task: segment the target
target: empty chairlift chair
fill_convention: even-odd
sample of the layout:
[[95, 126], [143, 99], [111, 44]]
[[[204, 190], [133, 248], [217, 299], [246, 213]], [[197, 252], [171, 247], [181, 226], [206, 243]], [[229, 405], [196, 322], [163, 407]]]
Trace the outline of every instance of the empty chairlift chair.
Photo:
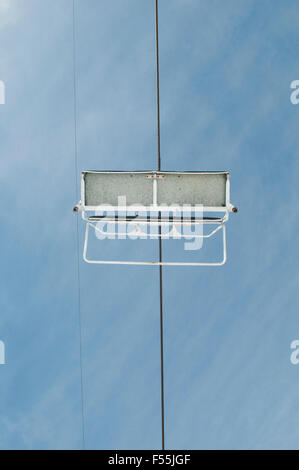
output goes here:
[[[87, 263], [105, 264], [150, 265], [220, 266], [226, 263], [226, 230], [225, 223], [229, 220], [229, 212], [237, 212], [236, 208], [230, 202], [230, 176], [228, 172], [154, 172], [84, 171], [81, 178], [81, 200], [73, 210], [82, 212], [82, 217], [86, 224], [83, 258]], [[94, 227], [100, 238], [127, 235], [143, 238], [164, 239], [174, 238], [187, 240], [198, 238], [203, 239], [213, 237], [218, 231], [222, 231], [223, 249], [223, 258], [218, 262], [193, 262], [121, 261], [94, 260], [87, 257], [89, 227]], [[202, 229], [198, 231], [186, 234], [185, 227]], [[203, 226], [209, 226], [209, 233], [203, 234]], [[104, 224], [108, 230], [103, 230]], [[147, 230], [141, 229], [145, 226]]]

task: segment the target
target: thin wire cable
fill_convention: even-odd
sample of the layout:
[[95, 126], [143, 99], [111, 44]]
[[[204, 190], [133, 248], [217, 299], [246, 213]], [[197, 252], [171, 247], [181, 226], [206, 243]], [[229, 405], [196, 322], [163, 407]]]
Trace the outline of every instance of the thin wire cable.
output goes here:
[[[164, 400], [164, 356], [163, 333], [163, 286], [162, 265], [159, 266], [160, 290], [160, 336], [161, 358], [161, 410], [162, 432], [162, 450], [165, 450], [165, 423]], [[161, 264], [162, 261], [162, 241], [160, 237], [159, 242], [159, 260]], [[159, 230], [161, 233], [161, 226]]]
[[161, 169], [161, 152], [160, 129], [160, 77], [159, 54], [159, 28], [158, 5], [158, 0], [155, 0], [155, 7], [156, 29], [156, 69], [157, 91], [157, 135], [158, 157], [158, 171], [162, 170]]
[[[160, 299], [160, 343], [161, 365], [161, 414], [162, 436], [162, 450], [165, 450], [165, 420], [164, 397], [164, 355], [163, 332], [163, 275], [162, 266], [160, 263], [159, 268]], [[157, 91], [157, 136], [158, 158], [158, 171], [162, 170], [161, 169], [161, 151], [160, 128], [160, 81], [159, 58], [159, 28], [158, 5], [158, 0], [155, 0], [156, 36], [156, 69]], [[159, 238], [159, 262], [162, 263], [162, 240], [163, 239]], [[161, 236], [161, 226], [159, 226], [159, 233]], [[160, 212], [159, 215], [160, 218]]]
[[[82, 449], [85, 450], [85, 427], [84, 404], [83, 370], [82, 347], [82, 326], [81, 303], [81, 290], [80, 267], [80, 258], [79, 251], [80, 247], [79, 230], [79, 217], [76, 217], [76, 227], [77, 237], [76, 250], [77, 264], [76, 268], [77, 274], [78, 307], [79, 344], [80, 368], [81, 405], [82, 438]], [[76, 200], [79, 200], [78, 177], [78, 151], [77, 128], [77, 90], [76, 67], [76, 15], [75, 0], [73, 0], [73, 79], [74, 123], [74, 150], [75, 172], [75, 190]]]

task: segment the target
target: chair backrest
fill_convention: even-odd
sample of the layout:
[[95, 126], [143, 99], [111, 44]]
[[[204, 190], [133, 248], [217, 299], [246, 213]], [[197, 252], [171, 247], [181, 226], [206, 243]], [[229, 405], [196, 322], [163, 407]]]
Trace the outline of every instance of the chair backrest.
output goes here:
[[85, 210], [94, 210], [110, 208], [120, 208], [120, 201], [125, 201], [124, 206], [129, 206], [133, 210], [150, 210], [154, 207], [164, 207], [189, 205], [193, 206], [202, 205], [204, 211], [225, 211], [229, 205], [229, 172], [122, 172], [100, 171], [86, 171], [82, 173], [81, 188], [81, 200]]

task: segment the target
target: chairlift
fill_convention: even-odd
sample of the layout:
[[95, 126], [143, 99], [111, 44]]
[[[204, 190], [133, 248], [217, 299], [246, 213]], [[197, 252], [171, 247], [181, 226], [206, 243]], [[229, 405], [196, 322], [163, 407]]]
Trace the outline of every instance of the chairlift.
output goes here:
[[[237, 208], [230, 203], [230, 176], [228, 172], [206, 172], [142, 171], [84, 171], [81, 176], [81, 200], [74, 208], [75, 212], [81, 212], [86, 225], [83, 254], [83, 258], [87, 263], [96, 264], [187, 266], [220, 266], [225, 264], [227, 258], [226, 241], [226, 223], [231, 212], [237, 212]], [[88, 240], [90, 227], [94, 228], [97, 235], [98, 231], [102, 238], [109, 235], [114, 237], [129, 235], [141, 239], [155, 238], [168, 239], [172, 237], [176, 239], [210, 238], [215, 236], [218, 231], [222, 231], [223, 256], [219, 262], [170, 262], [148, 261], [108, 261], [88, 258]], [[202, 227], [200, 233], [186, 233], [185, 227]], [[203, 233], [203, 227], [210, 227], [207, 234]], [[150, 228], [149, 232], [143, 228]]]

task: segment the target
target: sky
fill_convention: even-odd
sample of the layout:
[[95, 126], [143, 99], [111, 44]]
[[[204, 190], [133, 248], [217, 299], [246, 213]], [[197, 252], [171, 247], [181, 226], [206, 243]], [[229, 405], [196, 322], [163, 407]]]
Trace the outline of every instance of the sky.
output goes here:
[[[227, 229], [228, 263], [220, 268], [165, 267], [163, 271], [165, 382], [165, 428], [167, 449], [299, 449], [299, 366], [292, 365], [290, 343], [299, 339], [298, 252], [299, 108], [290, 102], [291, 82], [299, 79], [298, 4], [292, 0], [160, 0], [161, 148], [162, 170], [228, 170], [231, 174], [231, 199], [240, 212], [231, 216]], [[0, 78], [6, 85], [6, 104], [0, 106], [1, 199], [0, 340], [5, 343], [6, 365], [0, 365], [0, 449], [82, 449], [76, 226], [72, 208], [78, 201], [76, 179], [82, 170], [154, 170], [157, 166], [154, 0], [76, 0], [78, 160], [77, 176], [74, 153], [74, 126], [72, 0], [0, 0]], [[84, 224], [79, 221], [80, 278], [85, 439], [86, 449], [159, 449], [161, 445], [159, 301], [159, 271], [157, 267], [87, 265], [82, 259]], [[94, 235], [90, 242], [93, 253], [113, 259], [158, 259], [158, 246], [156, 241], [98, 241]], [[218, 238], [198, 253], [184, 252], [181, 242], [163, 241], [163, 259], [182, 260], [202, 256], [217, 259], [221, 252]]]

